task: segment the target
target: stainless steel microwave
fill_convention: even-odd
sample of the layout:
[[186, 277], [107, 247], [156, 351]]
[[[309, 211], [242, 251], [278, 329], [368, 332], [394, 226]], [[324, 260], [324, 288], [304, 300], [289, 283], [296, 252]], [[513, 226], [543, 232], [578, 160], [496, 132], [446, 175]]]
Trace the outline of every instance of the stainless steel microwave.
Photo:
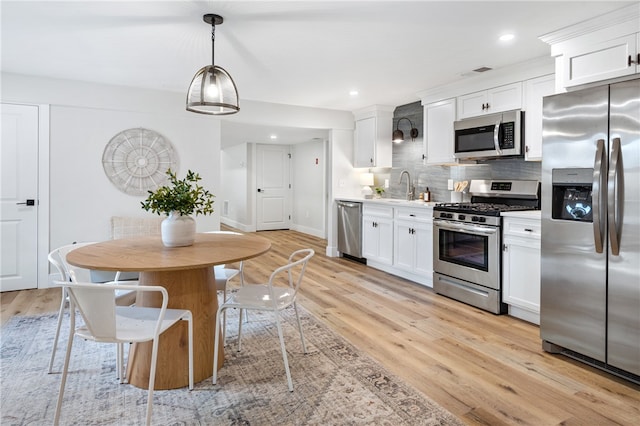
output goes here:
[[460, 159], [482, 159], [523, 156], [524, 111], [518, 110], [513, 110], [500, 113], [490, 114], [479, 117], [456, 121], [454, 125], [454, 157]]

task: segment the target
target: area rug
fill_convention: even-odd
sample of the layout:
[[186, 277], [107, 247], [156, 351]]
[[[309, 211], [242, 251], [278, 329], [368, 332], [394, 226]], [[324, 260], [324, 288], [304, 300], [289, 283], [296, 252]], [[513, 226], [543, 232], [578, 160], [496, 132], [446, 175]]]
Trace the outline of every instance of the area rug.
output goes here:
[[[393, 375], [304, 310], [300, 310], [309, 353], [303, 353], [293, 310], [285, 311], [284, 331], [294, 387], [294, 392], [288, 392], [276, 328], [269, 315], [252, 312], [243, 327], [242, 352], [237, 352], [237, 313], [228, 312], [226, 359], [216, 386], [208, 379], [196, 384], [194, 390], [181, 389], [154, 392], [153, 424], [168, 425], [462, 425], [456, 417]], [[56, 315], [13, 317], [1, 330], [0, 367], [0, 425], [37, 425], [52, 424], [61, 374], [46, 374], [56, 322]], [[118, 384], [115, 378], [115, 346], [88, 342], [75, 338], [60, 424], [71, 425], [107, 424], [134, 425], [144, 424], [147, 392], [127, 384]], [[67, 339], [62, 337], [56, 362], [56, 371], [61, 371]], [[67, 328], [62, 330], [62, 336], [68, 336]]]

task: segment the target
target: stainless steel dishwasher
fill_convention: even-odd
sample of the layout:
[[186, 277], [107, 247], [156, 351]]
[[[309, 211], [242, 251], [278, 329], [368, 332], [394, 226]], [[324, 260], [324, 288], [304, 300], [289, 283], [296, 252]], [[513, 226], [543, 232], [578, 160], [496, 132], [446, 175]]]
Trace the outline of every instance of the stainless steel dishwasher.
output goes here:
[[344, 201], [337, 201], [338, 211], [338, 250], [343, 257], [351, 258], [361, 262], [366, 262], [362, 257], [362, 203], [358, 202]]

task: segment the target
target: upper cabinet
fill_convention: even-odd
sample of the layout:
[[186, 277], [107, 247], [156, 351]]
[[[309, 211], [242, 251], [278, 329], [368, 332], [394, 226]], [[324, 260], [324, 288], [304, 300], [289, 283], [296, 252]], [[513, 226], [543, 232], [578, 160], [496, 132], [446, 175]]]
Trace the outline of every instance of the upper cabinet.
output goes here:
[[424, 105], [423, 113], [424, 115], [424, 160], [425, 164], [443, 164], [454, 163], [457, 161], [454, 157], [454, 126], [456, 107], [456, 99], [454, 98]]
[[354, 167], [392, 167], [392, 133], [393, 107], [388, 107], [376, 106], [355, 112], [354, 154], [353, 163]]
[[639, 72], [638, 62], [640, 58], [638, 51], [638, 35], [634, 34], [594, 44], [578, 45], [562, 55], [562, 82], [564, 87], [568, 87], [635, 74]]
[[471, 117], [476, 117], [486, 114], [495, 113], [522, 108], [522, 83], [517, 82], [515, 83], [497, 87], [487, 90], [472, 93], [458, 97], [457, 102], [457, 116], [459, 120]]
[[635, 3], [631, 5], [540, 37], [545, 42], [551, 45], [551, 55], [556, 58], [556, 88], [566, 88], [628, 76], [640, 73], [640, 3]]
[[524, 98], [523, 108], [525, 111], [525, 135], [524, 140], [525, 160], [530, 161], [540, 161], [542, 158], [542, 115], [543, 97], [554, 94], [555, 86], [555, 78], [554, 73], [544, 76], [528, 80], [524, 82]]

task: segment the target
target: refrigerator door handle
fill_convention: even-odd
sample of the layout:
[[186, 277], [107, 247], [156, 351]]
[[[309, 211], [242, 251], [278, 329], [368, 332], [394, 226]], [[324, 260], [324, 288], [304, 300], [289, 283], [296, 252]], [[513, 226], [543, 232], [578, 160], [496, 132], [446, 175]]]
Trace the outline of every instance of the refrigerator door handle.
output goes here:
[[604, 148], [605, 143], [604, 139], [598, 139], [596, 146], [597, 148], [594, 162], [594, 166], [592, 190], [593, 220], [593, 226], [595, 249], [597, 253], [602, 253], [604, 244], [603, 243], [605, 237], [604, 232], [605, 227], [604, 216], [601, 210], [602, 206], [603, 190], [605, 190], [605, 186], [603, 184], [606, 176], [603, 172], [605, 155]]
[[622, 204], [623, 205], [624, 184], [623, 173], [621, 169], [622, 165], [621, 156], [622, 155], [620, 138], [613, 138], [611, 155], [609, 163], [608, 184], [608, 216], [609, 238], [612, 255], [619, 255], [620, 249], [620, 243], [623, 214]]

